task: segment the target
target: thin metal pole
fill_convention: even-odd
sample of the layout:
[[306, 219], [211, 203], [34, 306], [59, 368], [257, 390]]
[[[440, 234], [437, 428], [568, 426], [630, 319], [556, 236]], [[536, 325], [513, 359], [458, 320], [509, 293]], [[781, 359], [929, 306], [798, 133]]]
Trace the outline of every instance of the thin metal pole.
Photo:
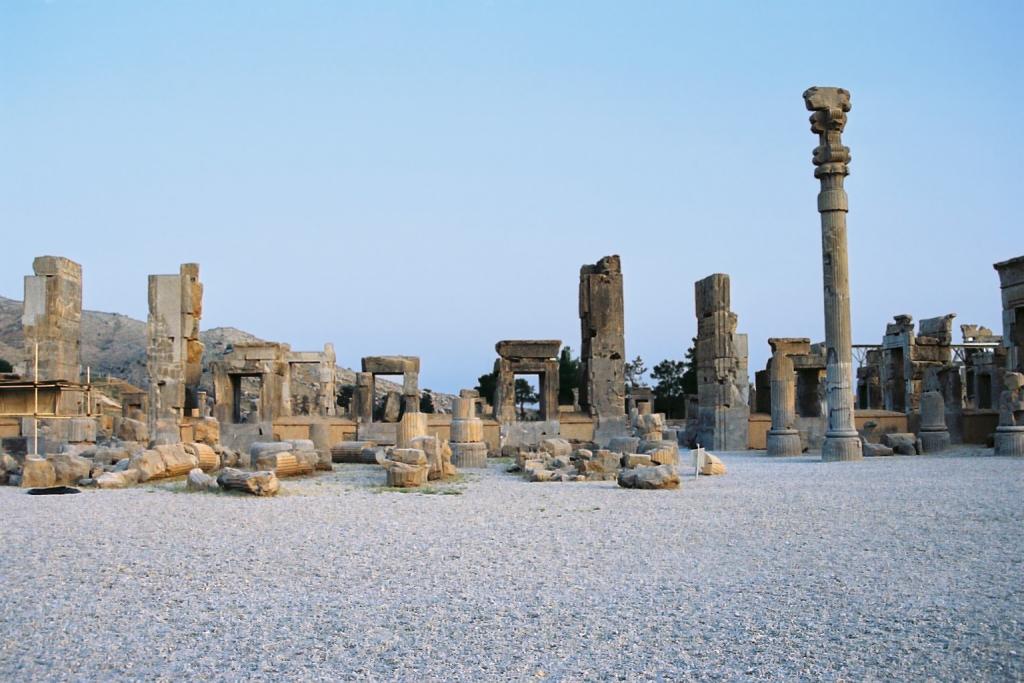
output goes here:
[[34, 345], [34, 366], [33, 379], [34, 399], [33, 422], [33, 455], [38, 457], [38, 415], [39, 411], [38, 396], [38, 370], [39, 372], [38, 363], [39, 359], [38, 348], [38, 341]]

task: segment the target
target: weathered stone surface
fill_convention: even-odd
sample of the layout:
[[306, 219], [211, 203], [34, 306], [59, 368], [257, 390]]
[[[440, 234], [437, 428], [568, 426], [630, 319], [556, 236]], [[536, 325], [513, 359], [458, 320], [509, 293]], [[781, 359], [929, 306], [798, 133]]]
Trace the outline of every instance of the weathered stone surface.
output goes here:
[[484, 442], [484, 431], [482, 419], [474, 418], [468, 419], [453, 419], [451, 426], [451, 441], [463, 443]]
[[250, 472], [229, 468], [225, 468], [216, 479], [218, 484], [222, 489], [236, 490], [258, 496], [272, 496], [277, 494], [280, 488], [279, 480], [274, 473], [265, 471]]
[[850, 108], [850, 93], [842, 88], [826, 87], [811, 87], [803, 95], [807, 109], [811, 112], [811, 131], [819, 136], [819, 145], [814, 151], [815, 176], [821, 184], [818, 200], [818, 210], [821, 215], [824, 302], [825, 312], [826, 382], [828, 425], [822, 450], [822, 461], [857, 460], [862, 458], [861, 441], [855, 428], [852, 377], [853, 370], [846, 223], [848, 200], [843, 185], [845, 176], [849, 173], [850, 150], [840, 142]]
[[129, 469], [124, 471], [114, 472], [107, 472], [96, 478], [96, 485], [101, 489], [124, 488], [139, 483], [140, 471], [135, 469]]
[[673, 465], [660, 465], [649, 467], [638, 467], [631, 469], [624, 469], [619, 472], [618, 479], [618, 485], [625, 488], [646, 489], [674, 489], [679, 487], [680, 479]]
[[[625, 416], [625, 355], [623, 299], [623, 282], [619, 255], [602, 257], [596, 264], [582, 266], [580, 270], [579, 301], [579, 315], [581, 323], [581, 338], [579, 406], [582, 411], [591, 415], [601, 422], [625, 426], [622, 422], [613, 420]], [[609, 433], [608, 438], [616, 434]]]
[[193, 442], [183, 444], [185, 451], [193, 457], [201, 471], [208, 472], [218, 469], [221, 465], [221, 461], [220, 457], [212, 447], [204, 443]]
[[55, 485], [75, 485], [79, 480], [90, 476], [93, 463], [89, 459], [72, 454], [63, 453], [52, 455], [47, 458], [53, 466], [55, 479]]
[[[373, 451], [377, 445], [374, 441], [362, 440], [364, 441], [346, 441], [340, 442], [331, 447], [331, 453], [333, 462], [338, 463], [371, 463], [375, 462]], [[369, 460], [366, 459], [366, 451], [369, 451]]]
[[908, 433], [887, 433], [882, 435], [881, 440], [882, 445], [892, 448], [895, 453], [901, 455], [917, 455], [916, 439], [915, 435]]
[[115, 417], [113, 423], [114, 436], [123, 441], [137, 442], [145, 444], [149, 441], [149, 430], [147, 424], [138, 420], [127, 418]]
[[393, 448], [389, 454], [389, 459], [400, 463], [412, 465], [427, 465], [427, 459], [426, 453], [421, 449], [417, 448]]
[[450, 445], [452, 452], [452, 462], [458, 469], [479, 469], [486, 468], [488, 464], [488, 451], [486, 443], [481, 442], [465, 443], [452, 442]]
[[428, 418], [426, 414], [417, 412], [413, 413], [407, 412], [401, 418], [397, 426], [396, 439], [396, 446], [399, 448], [406, 448], [411, 447], [413, 441], [418, 438], [427, 435], [428, 423]]
[[205, 491], [218, 490], [219, 486], [214, 478], [207, 474], [201, 469], [195, 468], [189, 472], [186, 482], [186, 489], [192, 491]]
[[633, 468], [651, 466], [652, 464], [651, 456], [647, 454], [625, 454], [621, 456], [620, 461], [622, 467], [631, 469]]
[[420, 449], [425, 453], [429, 469], [428, 476], [429, 480], [445, 479], [456, 475], [457, 471], [452, 462], [452, 451], [447, 441], [434, 436], [420, 436], [411, 440], [411, 449]]
[[291, 441], [278, 441], [276, 442], [254, 442], [250, 447], [249, 452], [254, 461], [261, 456], [279, 452], [286, 452], [291, 451], [294, 447]]
[[401, 400], [402, 396], [400, 392], [396, 391], [389, 391], [386, 397], [382, 421], [390, 423], [394, 423], [399, 421], [401, 409]]
[[715, 455], [705, 452], [699, 467], [699, 475], [710, 476], [724, 475], [727, 470], [723, 462]]
[[51, 462], [45, 459], [31, 456], [27, 456], [22, 465], [21, 479], [20, 486], [24, 488], [41, 488], [50, 487], [56, 485], [56, 474], [54, 466]]
[[80, 342], [80, 330], [82, 314], [82, 270], [79, 264], [64, 257], [41, 256], [34, 259], [33, 266], [34, 275], [25, 277], [22, 321], [25, 349], [30, 379], [37, 345], [39, 362], [37, 379], [41, 381], [60, 380], [78, 383], [81, 375]]
[[141, 453], [134, 455], [130, 460], [128, 468], [138, 471], [138, 482], [144, 482], [166, 476], [166, 466], [162, 457], [156, 450], [146, 450]]
[[540, 450], [547, 453], [552, 457], [564, 456], [568, 457], [573, 451], [572, 446], [567, 440], [559, 438], [547, 438], [542, 440], [539, 445]]
[[211, 417], [198, 418], [193, 421], [194, 437], [195, 441], [213, 446], [220, 442], [220, 425], [219, 421]]
[[[580, 473], [589, 475], [593, 474], [614, 475], [620, 468], [620, 455], [605, 449], [597, 449], [589, 458], [585, 457], [581, 457], [576, 460], [576, 465], [577, 469]], [[583, 450], [578, 453], [582, 454]]]
[[311, 425], [310, 432], [311, 440], [315, 449], [319, 456], [318, 461], [317, 468], [326, 471], [331, 471], [333, 458], [331, 451], [330, 436], [330, 425], [324, 422], [316, 422]]
[[[993, 439], [994, 443], [994, 454], [1004, 456], [1019, 456], [1024, 455], [1024, 373], [1016, 372], [1005, 372], [1004, 377], [1004, 389], [1000, 396], [1000, 413], [999, 424]], [[1022, 258], [1022, 268], [1024, 268], [1024, 258]]]
[[884, 445], [867, 442], [862, 442], [862, 452], [865, 457], [877, 457], [892, 456], [894, 452], [893, 448]]
[[791, 456], [800, 455], [803, 449], [799, 432], [796, 428], [796, 378], [793, 357], [807, 357], [810, 353], [810, 340], [806, 338], [770, 338], [768, 342], [772, 349], [773, 354], [770, 363], [771, 414], [772, 420], [771, 428], [766, 438], [767, 454], [771, 456]]
[[256, 458], [254, 465], [255, 469], [272, 472], [278, 477], [282, 477], [303, 475], [312, 473], [318, 460], [318, 455], [312, 451], [264, 453]]
[[646, 445], [643, 451], [650, 459], [653, 463], [661, 465], [679, 465], [679, 447], [674, 443], [662, 441], [657, 441]]
[[198, 461], [196, 457], [189, 453], [181, 443], [174, 444], [157, 445], [152, 449], [157, 452], [163, 461], [163, 476], [168, 477], [175, 477], [185, 475], [192, 469], [198, 465]]
[[640, 450], [641, 439], [638, 437], [614, 437], [609, 440], [608, 450], [622, 454], [635, 453]]

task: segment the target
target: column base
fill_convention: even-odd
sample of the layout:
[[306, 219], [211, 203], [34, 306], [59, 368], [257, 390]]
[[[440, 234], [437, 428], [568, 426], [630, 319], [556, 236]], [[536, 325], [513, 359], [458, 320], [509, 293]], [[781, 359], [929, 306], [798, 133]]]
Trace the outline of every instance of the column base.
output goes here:
[[800, 455], [803, 449], [798, 430], [773, 430], [768, 432], [767, 437], [767, 454], [770, 456], [791, 456]]
[[822, 448], [822, 461], [827, 462], [863, 460], [863, 456], [861, 440], [856, 431], [850, 432], [827, 433]]
[[923, 454], [939, 452], [948, 449], [951, 443], [950, 436], [948, 430], [938, 431], [925, 431], [921, 430], [918, 436], [921, 446], [921, 451]]
[[994, 454], [1002, 456], [1024, 456], [1024, 427], [1015, 427], [1003, 426], [998, 427], [994, 435]]

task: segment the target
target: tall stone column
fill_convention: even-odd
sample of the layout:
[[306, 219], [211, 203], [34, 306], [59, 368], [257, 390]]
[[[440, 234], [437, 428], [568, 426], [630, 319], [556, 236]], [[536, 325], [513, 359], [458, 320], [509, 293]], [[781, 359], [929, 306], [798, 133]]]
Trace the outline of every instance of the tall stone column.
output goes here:
[[773, 456], [786, 456], [801, 455], [802, 445], [799, 432], [795, 427], [796, 417], [795, 405], [796, 383], [794, 363], [792, 357], [798, 355], [808, 355], [810, 351], [810, 340], [806, 338], [772, 338], [767, 341], [772, 349], [770, 385], [771, 389], [771, 428], [767, 436], [767, 454]]
[[850, 93], [839, 87], [813, 87], [802, 93], [807, 108], [810, 112], [811, 131], [819, 136], [819, 144], [814, 151], [815, 177], [820, 180], [821, 188], [818, 197], [818, 209], [821, 216], [823, 266], [828, 424], [822, 451], [822, 461], [858, 460], [863, 458], [861, 443], [855, 427], [852, 382], [852, 354], [846, 228], [848, 201], [843, 185], [850, 159], [849, 149], [840, 143], [850, 107]]
[[595, 418], [595, 442], [606, 446], [611, 437], [627, 435], [627, 419], [625, 407], [625, 360], [623, 282], [619, 255], [602, 257], [596, 264], [582, 266], [580, 270], [579, 297], [579, 315], [581, 323], [581, 342], [579, 396], [580, 409]]

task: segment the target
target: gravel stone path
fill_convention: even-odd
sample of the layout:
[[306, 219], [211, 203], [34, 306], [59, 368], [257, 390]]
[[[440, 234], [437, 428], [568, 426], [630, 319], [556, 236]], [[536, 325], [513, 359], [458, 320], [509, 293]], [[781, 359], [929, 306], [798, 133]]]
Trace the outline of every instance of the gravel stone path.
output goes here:
[[857, 463], [819, 463], [815, 456], [775, 459], [752, 453], [720, 454], [730, 471], [723, 477], [694, 479], [688, 472], [679, 491], [624, 491], [611, 482], [529, 484], [497, 465], [425, 494], [382, 490], [383, 472], [374, 466], [337, 465], [334, 472], [303, 480], [284, 480], [278, 499], [184, 492], [182, 481], [69, 496], [32, 497], [17, 489], [0, 487], [0, 573], [4, 582], [0, 626], [0, 680], [388, 679], [407, 680], [676, 680], [684, 678], [791, 680], [1022, 680], [1024, 670], [1024, 459], [982, 457], [992, 450], [976, 449], [945, 456], [876, 458]]

